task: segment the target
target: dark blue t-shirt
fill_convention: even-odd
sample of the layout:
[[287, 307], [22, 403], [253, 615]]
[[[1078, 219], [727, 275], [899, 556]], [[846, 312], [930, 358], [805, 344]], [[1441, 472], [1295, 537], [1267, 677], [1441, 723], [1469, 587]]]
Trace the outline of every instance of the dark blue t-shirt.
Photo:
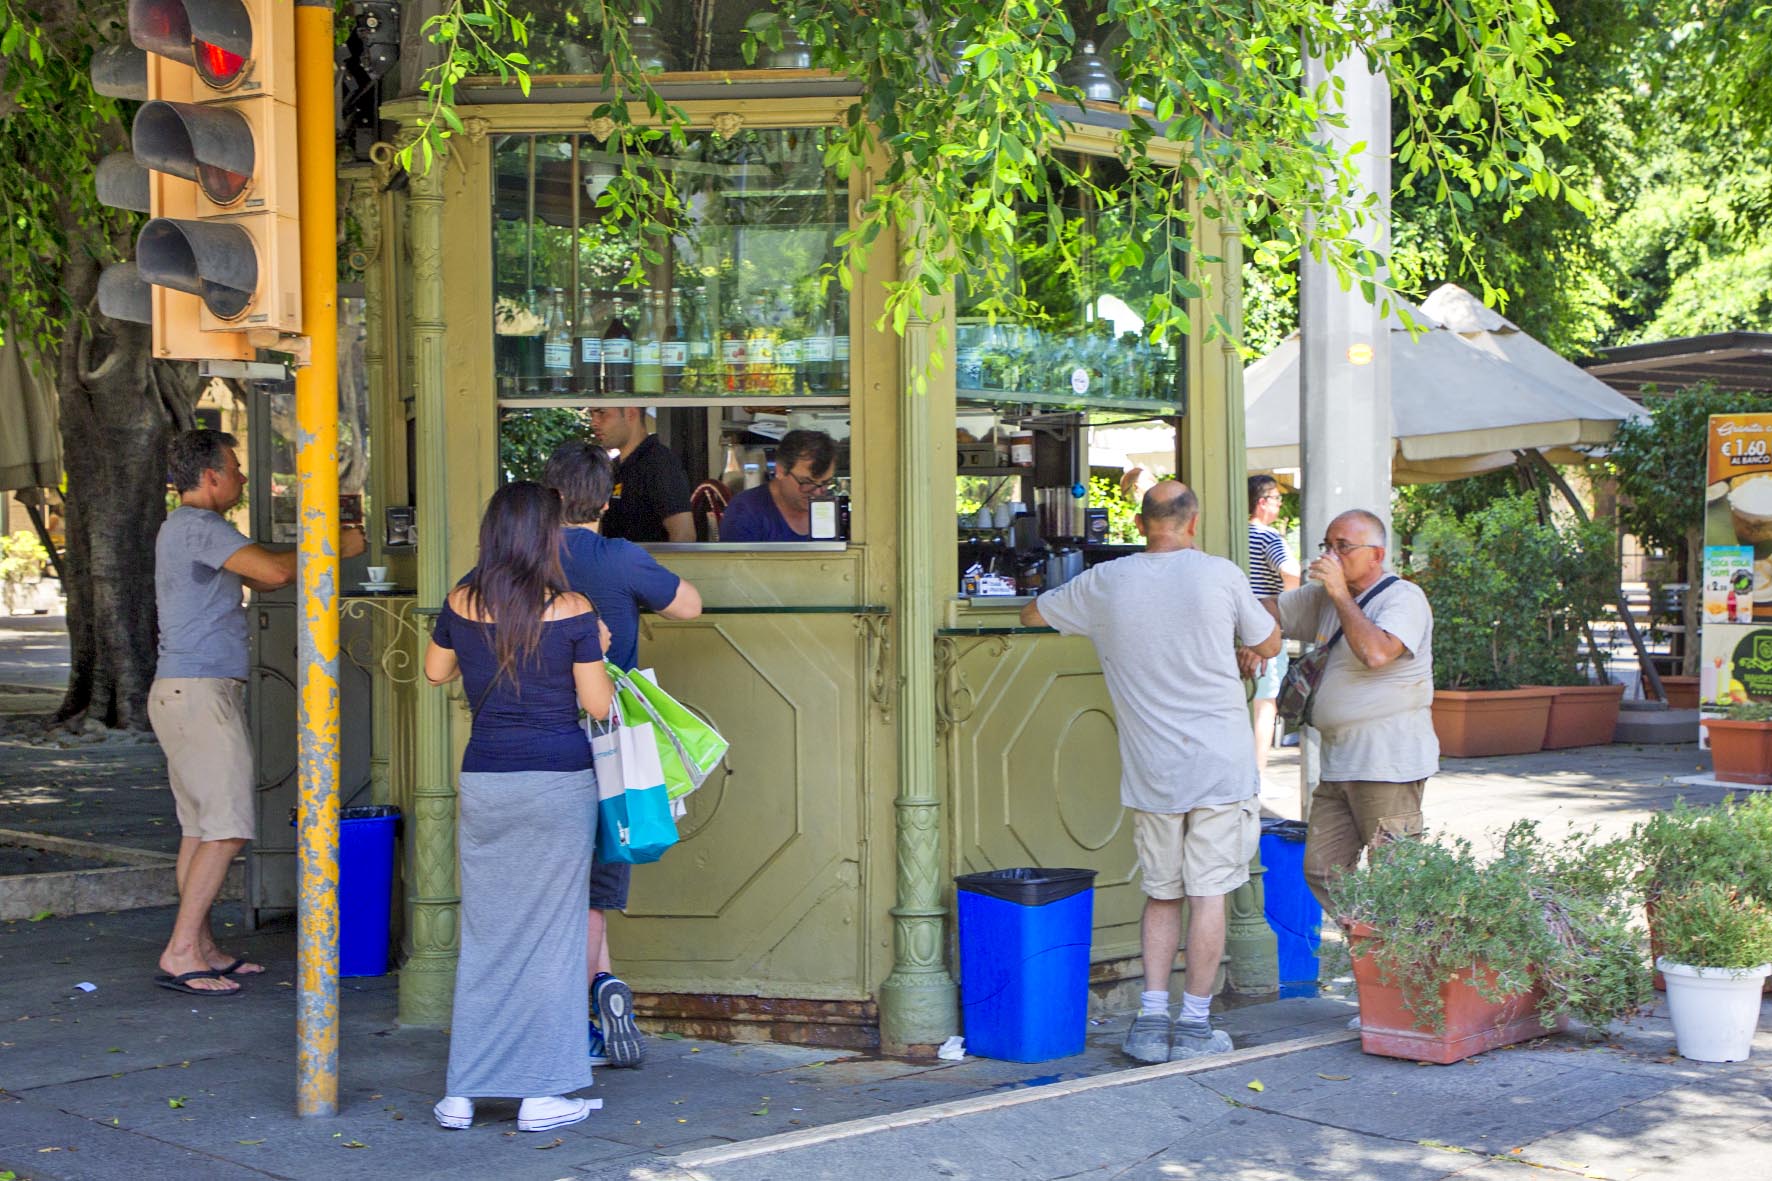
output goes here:
[[724, 542], [801, 542], [810, 540], [810, 535], [796, 533], [778, 510], [768, 484], [743, 491], [734, 497], [720, 518], [720, 540]]
[[569, 527], [563, 530], [562, 565], [570, 589], [588, 597], [612, 634], [606, 658], [616, 667], [628, 671], [636, 669], [640, 607], [659, 612], [676, 597], [681, 580], [634, 542], [605, 537], [589, 528]]
[[446, 601], [440, 611], [432, 635], [438, 645], [455, 651], [474, 722], [461, 767], [464, 772], [560, 771], [583, 770], [592, 766], [589, 742], [581, 723], [572, 666], [603, 660], [595, 611], [565, 619], [543, 622], [540, 649], [517, 672], [515, 684], [509, 675], [496, 677], [499, 662], [492, 644], [495, 625], [470, 621], [456, 614]]

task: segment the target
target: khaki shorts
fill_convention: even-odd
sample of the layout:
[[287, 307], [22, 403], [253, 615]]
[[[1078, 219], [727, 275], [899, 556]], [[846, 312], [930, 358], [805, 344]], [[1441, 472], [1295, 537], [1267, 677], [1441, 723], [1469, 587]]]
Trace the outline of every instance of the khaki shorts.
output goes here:
[[149, 717], [166, 757], [171, 787], [183, 836], [206, 841], [255, 838], [255, 823], [253, 802], [254, 768], [244, 702], [245, 682], [228, 678], [168, 678], [155, 680], [149, 692]]
[[1260, 833], [1258, 803], [1254, 799], [1230, 804], [1203, 806], [1181, 814], [1161, 814], [1133, 810], [1134, 840], [1143, 881], [1143, 892], [1152, 899], [1173, 900], [1186, 896], [1207, 897], [1228, 894], [1249, 880], [1249, 866], [1256, 853]]

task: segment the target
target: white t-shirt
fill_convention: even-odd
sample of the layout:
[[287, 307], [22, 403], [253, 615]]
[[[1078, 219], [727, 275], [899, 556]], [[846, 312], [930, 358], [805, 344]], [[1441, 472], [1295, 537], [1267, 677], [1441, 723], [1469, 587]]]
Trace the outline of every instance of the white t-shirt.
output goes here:
[[1115, 710], [1122, 767], [1121, 796], [1124, 806], [1154, 813], [1182, 813], [1201, 806], [1235, 803], [1254, 797], [1259, 792], [1245, 691], [1235, 661], [1235, 644], [1256, 645], [1274, 633], [1274, 619], [1257, 603], [1239, 566], [1191, 548], [1160, 553], [1134, 554], [1096, 566], [1037, 600], [1041, 617], [1062, 634], [1087, 636], [1094, 644]]
[[[1313, 699], [1310, 723], [1321, 735], [1320, 778], [1325, 781], [1415, 782], [1438, 773], [1439, 746], [1432, 722], [1432, 612], [1425, 595], [1417, 585], [1399, 578], [1364, 607], [1366, 618], [1403, 643], [1405, 650], [1399, 658], [1377, 669], [1368, 669], [1353, 652], [1345, 636], [1335, 645]], [[1319, 583], [1312, 582], [1279, 596], [1278, 602], [1284, 633], [1288, 638], [1325, 643], [1340, 625], [1335, 607]]]

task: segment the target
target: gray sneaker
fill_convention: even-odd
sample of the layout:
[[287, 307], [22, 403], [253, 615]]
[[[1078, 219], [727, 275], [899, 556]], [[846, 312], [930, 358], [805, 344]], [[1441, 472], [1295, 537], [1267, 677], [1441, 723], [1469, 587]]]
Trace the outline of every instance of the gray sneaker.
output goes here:
[[1191, 1019], [1177, 1018], [1173, 1025], [1172, 1043], [1168, 1056], [1168, 1061], [1179, 1061], [1209, 1055], [1229, 1052], [1234, 1048], [1232, 1040], [1225, 1031], [1213, 1029], [1208, 1018]]
[[1140, 1013], [1134, 1018], [1124, 1040], [1122, 1050], [1128, 1056], [1143, 1063], [1161, 1063], [1168, 1059], [1170, 1051], [1170, 1021], [1166, 1015]]

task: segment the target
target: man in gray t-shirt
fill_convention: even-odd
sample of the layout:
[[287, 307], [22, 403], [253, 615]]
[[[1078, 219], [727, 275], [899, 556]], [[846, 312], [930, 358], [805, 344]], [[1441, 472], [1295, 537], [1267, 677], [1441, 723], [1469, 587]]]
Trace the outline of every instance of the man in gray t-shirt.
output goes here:
[[[1259, 834], [1258, 779], [1249, 733], [1249, 716], [1236, 654], [1238, 643], [1268, 658], [1279, 652], [1281, 632], [1251, 592], [1240, 567], [1197, 550], [1198, 499], [1183, 484], [1165, 480], [1146, 493], [1137, 523], [1147, 542], [1146, 552], [1096, 566], [1023, 608], [1022, 623], [1092, 640], [1115, 711], [1121, 759], [1121, 803], [1130, 810], [1146, 901], [1141, 942], [1145, 979], [1140, 1011], [1123, 1046], [1129, 1056], [1148, 1063], [1231, 1049], [1229, 1037], [1209, 1025], [1210, 992], [1226, 940], [1225, 896], [1246, 881]], [[1172, 1025], [1168, 1017], [1169, 985], [1181, 934], [1181, 901], [1190, 904], [1182, 1014]]]
[[[236, 995], [242, 986], [229, 977], [262, 973], [263, 967], [221, 952], [214, 939], [209, 914], [231, 863], [254, 835], [253, 764], [244, 703], [249, 651], [242, 588], [270, 589], [288, 584], [296, 575], [296, 553], [275, 553], [251, 542], [221, 515], [239, 504], [245, 486], [231, 434], [195, 429], [174, 437], [167, 464], [181, 504], [169, 514], [157, 536], [155, 586], [160, 635], [156, 676], [149, 693], [149, 716], [164, 753], [182, 835], [177, 867], [180, 902], [171, 937], [160, 957], [158, 985], [190, 995]], [[341, 539], [340, 553], [348, 558], [364, 551], [363, 533], [351, 529]]]

